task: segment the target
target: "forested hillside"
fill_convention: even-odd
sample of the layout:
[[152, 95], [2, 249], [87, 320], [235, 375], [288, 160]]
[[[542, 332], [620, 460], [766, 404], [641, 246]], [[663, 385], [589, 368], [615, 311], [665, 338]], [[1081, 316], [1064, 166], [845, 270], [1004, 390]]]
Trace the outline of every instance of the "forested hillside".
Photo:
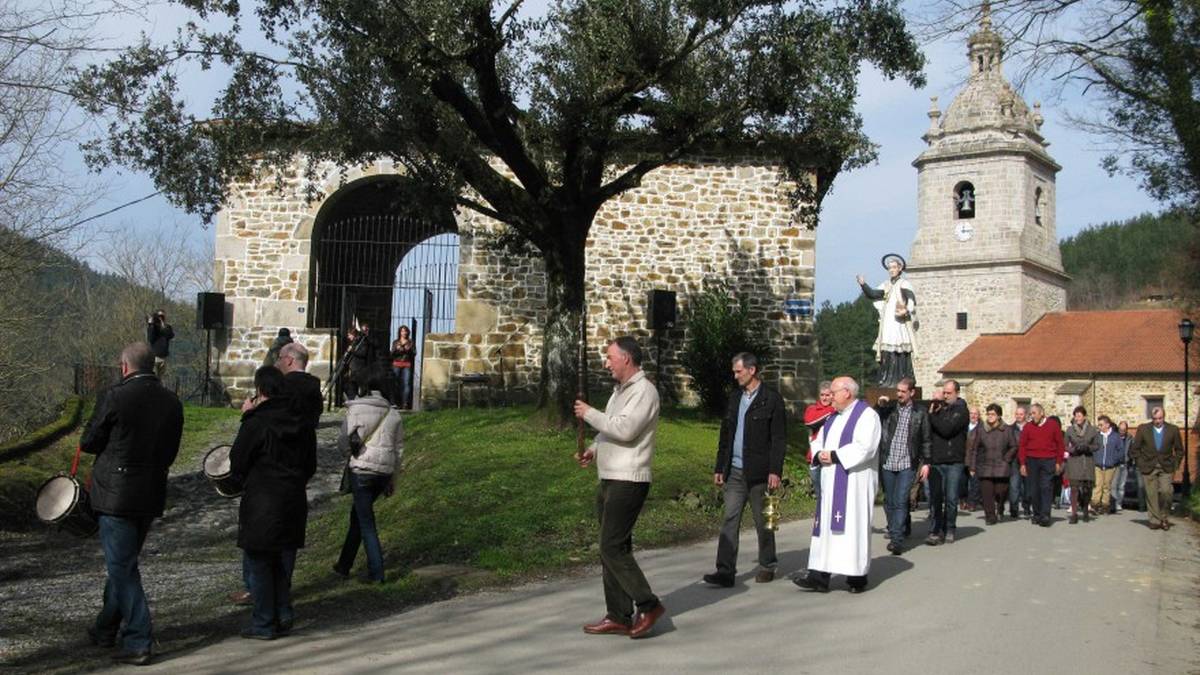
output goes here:
[[1195, 266], [1192, 258], [1196, 224], [1180, 210], [1155, 215], [1147, 214], [1125, 221], [1092, 226], [1061, 242], [1062, 259], [1065, 271], [1073, 277], [1068, 292], [1069, 309], [1079, 310], [1120, 308], [1151, 293], [1171, 297], [1186, 297], [1190, 288], [1194, 288]]
[[[168, 373], [168, 384], [174, 386], [174, 378], [182, 375], [187, 386], [191, 386], [196, 366], [203, 367], [203, 332], [194, 329], [194, 308], [188, 303], [173, 302], [164, 293], [133, 282], [123, 274], [100, 273], [60, 251], [0, 228], [0, 244], [8, 252], [19, 251], [20, 268], [8, 264], [0, 288], [0, 397], [0, 445], [56, 417], [62, 400], [73, 390], [75, 364], [116, 365], [123, 344], [145, 338], [145, 315], [160, 307], [165, 310], [177, 336], [171, 345], [173, 373]], [[138, 252], [137, 245], [118, 244], [124, 253]]]

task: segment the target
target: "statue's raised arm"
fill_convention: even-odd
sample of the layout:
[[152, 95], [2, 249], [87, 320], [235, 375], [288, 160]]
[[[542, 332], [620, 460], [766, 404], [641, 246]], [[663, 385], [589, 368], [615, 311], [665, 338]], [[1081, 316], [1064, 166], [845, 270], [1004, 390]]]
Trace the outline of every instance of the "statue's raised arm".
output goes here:
[[914, 333], [918, 326], [916, 319], [916, 299], [912, 285], [903, 276], [907, 262], [898, 254], [891, 253], [884, 256], [881, 261], [890, 278], [874, 288], [868, 286], [863, 276], [859, 275], [857, 279], [864, 296], [872, 300], [880, 318], [879, 329], [874, 346], [877, 359], [880, 364], [878, 382], [879, 386], [894, 387], [903, 377], [913, 378], [912, 354], [914, 345]]

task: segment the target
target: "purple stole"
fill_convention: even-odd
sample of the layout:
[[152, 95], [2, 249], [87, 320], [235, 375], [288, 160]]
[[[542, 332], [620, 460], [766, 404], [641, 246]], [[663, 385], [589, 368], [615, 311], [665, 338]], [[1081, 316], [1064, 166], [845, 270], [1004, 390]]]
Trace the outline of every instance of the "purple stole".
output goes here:
[[[833, 466], [835, 473], [835, 482], [833, 496], [832, 512], [833, 523], [829, 530], [834, 534], [843, 534], [845, 530], [845, 520], [848, 483], [848, 473], [839, 461]], [[856, 425], [863, 412], [868, 407], [865, 401], [857, 400], [851, 407], [847, 421], [842, 430], [838, 448], [851, 444]], [[828, 435], [834, 421], [841, 413], [837, 415], [831, 415], [827, 418], [822, 430], [823, 438], [828, 440]], [[820, 504], [818, 504], [812, 532], [813, 536], [820, 536]]]

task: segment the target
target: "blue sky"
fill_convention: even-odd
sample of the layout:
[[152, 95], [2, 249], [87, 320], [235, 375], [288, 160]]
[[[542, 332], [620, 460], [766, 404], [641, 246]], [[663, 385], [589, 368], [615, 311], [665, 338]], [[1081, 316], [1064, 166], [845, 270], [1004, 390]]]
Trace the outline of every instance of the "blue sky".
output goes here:
[[[903, 82], [890, 82], [868, 67], [861, 76], [859, 108], [868, 134], [880, 147], [878, 163], [838, 177], [825, 203], [818, 231], [816, 282], [817, 302], [851, 300], [859, 293], [853, 277], [861, 272], [874, 282], [882, 273], [878, 260], [883, 253], [895, 251], [907, 256], [916, 230], [916, 170], [910, 164], [926, 146], [920, 137], [928, 127], [929, 96], [938, 95], [943, 111], [961, 86], [965, 73], [965, 35], [925, 46], [928, 86], [916, 91]], [[1022, 93], [1028, 103], [1045, 99], [1043, 132], [1051, 144], [1049, 151], [1064, 168], [1058, 177], [1058, 236], [1070, 236], [1088, 225], [1122, 219], [1158, 209], [1158, 205], [1140, 192], [1132, 178], [1108, 176], [1099, 166], [1098, 140], [1066, 125], [1063, 112], [1086, 104], [1070, 91], [1058, 101], [1036, 87]], [[140, 231], [181, 222], [192, 235], [186, 245], [197, 247], [211, 246], [213, 233], [197, 219], [172, 207], [160, 196], [97, 221], [96, 226]], [[156, 8], [140, 22], [123, 16], [98, 27], [111, 43], [130, 43], [144, 30], [159, 38], [170, 37], [179, 21], [192, 18], [187, 10], [174, 6]], [[149, 177], [111, 170], [101, 176], [109, 188], [90, 213], [97, 213], [155, 192]], [[188, 95], [197, 110], [204, 110], [220, 82], [214, 77], [201, 74], [188, 80]], [[63, 158], [83, 175], [84, 169], [76, 153]], [[533, 0], [526, 11], [537, 12], [546, 0]]]

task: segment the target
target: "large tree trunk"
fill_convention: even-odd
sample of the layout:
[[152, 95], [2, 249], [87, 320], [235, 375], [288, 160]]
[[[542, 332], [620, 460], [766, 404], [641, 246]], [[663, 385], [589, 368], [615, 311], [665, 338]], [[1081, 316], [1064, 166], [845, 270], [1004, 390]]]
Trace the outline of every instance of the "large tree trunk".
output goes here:
[[[580, 344], [587, 339], [583, 333], [582, 318], [585, 306], [584, 285], [586, 266], [586, 233], [590, 224], [589, 218], [586, 223], [563, 227], [561, 242], [554, 251], [545, 251], [547, 317], [543, 332], [541, 374], [539, 390], [539, 407], [551, 423], [561, 426], [573, 424], [573, 403], [576, 398], [580, 374]], [[586, 384], [586, 371], [582, 378]]]

